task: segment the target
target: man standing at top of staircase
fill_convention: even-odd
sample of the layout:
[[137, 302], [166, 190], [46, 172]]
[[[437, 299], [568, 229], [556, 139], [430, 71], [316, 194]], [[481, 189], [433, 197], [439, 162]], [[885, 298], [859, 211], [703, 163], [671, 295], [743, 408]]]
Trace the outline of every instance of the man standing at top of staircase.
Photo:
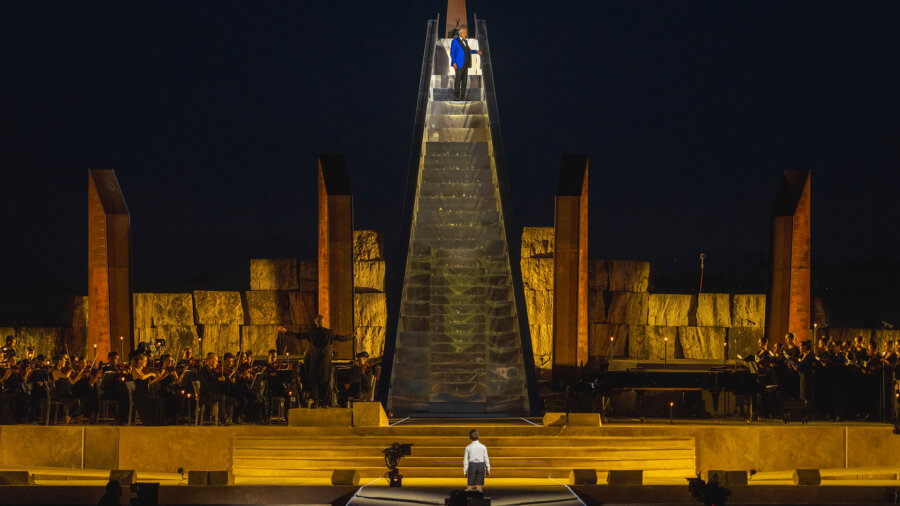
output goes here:
[[480, 50], [471, 50], [467, 41], [467, 28], [461, 28], [451, 44], [451, 58], [452, 66], [455, 70], [454, 97], [455, 101], [467, 100], [466, 94], [468, 69], [471, 67], [471, 54], [481, 54]]

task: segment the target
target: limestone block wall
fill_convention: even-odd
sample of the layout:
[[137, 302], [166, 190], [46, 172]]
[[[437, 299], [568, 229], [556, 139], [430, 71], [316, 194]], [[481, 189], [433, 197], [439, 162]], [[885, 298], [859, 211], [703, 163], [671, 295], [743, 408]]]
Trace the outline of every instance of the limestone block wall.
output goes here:
[[525, 227], [522, 236], [520, 261], [527, 314], [530, 330], [535, 366], [544, 369], [550, 369], [552, 358], [553, 286], [554, 286], [553, 259], [553, 238], [554, 232], [552, 227]]
[[379, 357], [383, 354], [386, 331], [386, 295], [384, 291], [385, 285], [385, 262], [383, 254], [383, 240], [381, 232], [369, 230], [355, 230], [354, 235], [353, 253], [354, 257], [354, 318], [355, 332], [358, 338], [357, 351], [367, 351], [371, 357]]
[[[250, 259], [250, 291], [196, 291], [189, 293], [133, 293], [133, 315], [135, 342], [155, 342], [158, 338], [166, 341], [166, 352], [179, 355], [184, 347], [191, 347], [195, 356], [211, 351], [219, 353], [249, 350], [259, 356], [274, 348], [283, 353], [302, 354], [306, 344], [293, 338], [278, 342], [278, 326], [297, 332], [311, 328], [317, 313], [318, 282], [317, 261], [298, 261], [294, 258]], [[386, 300], [384, 290], [385, 265], [380, 232], [354, 231], [354, 312], [360, 351], [366, 350], [372, 356], [381, 356], [384, 348], [386, 319]], [[20, 350], [33, 345], [37, 353], [51, 356], [65, 351], [67, 344], [72, 353], [84, 353], [75, 344], [84, 342], [87, 325], [87, 297], [74, 297], [68, 312], [71, 316], [71, 327], [0, 327], [0, 339], [10, 334], [18, 338]]]
[[[722, 359], [728, 341], [729, 358], [755, 351], [756, 340], [762, 335], [765, 318], [765, 294], [667, 294], [651, 293], [651, 264], [643, 260], [599, 259], [589, 262], [589, 352], [593, 362], [610, 356], [645, 359], [682, 358], [705, 359]], [[549, 227], [526, 227], [523, 231], [521, 264], [528, 316], [536, 365], [548, 369], [552, 361], [553, 249], [553, 229]]]

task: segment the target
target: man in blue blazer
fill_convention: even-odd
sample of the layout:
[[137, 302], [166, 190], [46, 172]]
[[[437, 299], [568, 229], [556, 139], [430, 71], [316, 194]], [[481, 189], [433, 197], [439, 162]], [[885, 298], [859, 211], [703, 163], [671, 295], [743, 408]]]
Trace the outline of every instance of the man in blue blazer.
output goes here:
[[454, 100], [468, 100], [466, 96], [468, 70], [471, 66], [471, 54], [481, 54], [481, 50], [471, 50], [467, 42], [467, 28], [461, 28], [451, 44], [451, 61], [456, 73], [454, 88]]

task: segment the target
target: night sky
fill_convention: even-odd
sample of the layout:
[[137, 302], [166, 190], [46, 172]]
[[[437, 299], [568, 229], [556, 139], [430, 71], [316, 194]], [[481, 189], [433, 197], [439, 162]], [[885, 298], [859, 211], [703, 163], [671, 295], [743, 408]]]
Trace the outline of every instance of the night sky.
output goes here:
[[[289, 256], [314, 259], [316, 212], [315, 171], [318, 152], [345, 153], [355, 196], [355, 227], [384, 230], [388, 251], [397, 244], [426, 21], [446, 8], [441, 0], [410, 2], [44, 2], [26, 0], [0, 2], [2, 48], [2, 236], [0, 324], [52, 323], [59, 298], [87, 292], [87, 168], [115, 169], [132, 216], [135, 290], [249, 289], [248, 259]], [[705, 291], [764, 292], [769, 214], [784, 170], [812, 169], [814, 290], [833, 306], [835, 325], [858, 325], [883, 319], [900, 323], [898, 248], [900, 141], [900, 2], [755, 1], [727, 2], [575, 2], [468, 0], [468, 8], [488, 23], [513, 203], [518, 226], [552, 226], [553, 193], [562, 154], [587, 153], [590, 157], [590, 257], [647, 259], [655, 262], [654, 291], [695, 291], [699, 252], [707, 253]]]

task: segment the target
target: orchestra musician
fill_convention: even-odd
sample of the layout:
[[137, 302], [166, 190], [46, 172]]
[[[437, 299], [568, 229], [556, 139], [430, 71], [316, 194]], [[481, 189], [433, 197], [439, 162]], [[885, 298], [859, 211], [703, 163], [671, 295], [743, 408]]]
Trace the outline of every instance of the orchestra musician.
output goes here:
[[177, 417], [181, 407], [181, 395], [180, 386], [187, 368], [182, 368], [179, 374], [176, 360], [169, 354], [165, 354], [160, 357], [161, 370], [159, 378], [155, 383], [155, 393], [163, 399], [163, 411], [165, 418], [167, 424], [175, 424], [177, 421]]
[[52, 400], [63, 404], [66, 409], [65, 422], [67, 424], [73, 419], [80, 420], [82, 416], [80, 400], [75, 396], [72, 387], [81, 378], [85, 371], [84, 368], [76, 372], [70, 365], [69, 356], [66, 354], [62, 354], [57, 359], [51, 372], [50, 379], [52, 382]]
[[161, 378], [159, 374], [145, 371], [148, 361], [148, 356], [142, 352], [134, 351], [131, 357], [131, 365], [129, 376], [134, 385], [132, 398], [143, 425], [161, 425], [165, 418], [163, 397], [150, 394], [150, 385], [157, 382]]
[[225, 378], [216, 372], [219, 360], [217, 354], [209, 351], [203, 364], [198, 371], [197, 376], [201, 384], [200, 398], [201, 404], [210, 404], [217, 401], [223, 414], [224, 424], [230, 424], [232, 421], [232, 416], [234, 409], [234, 399], [227, 395], [225, 389]]

